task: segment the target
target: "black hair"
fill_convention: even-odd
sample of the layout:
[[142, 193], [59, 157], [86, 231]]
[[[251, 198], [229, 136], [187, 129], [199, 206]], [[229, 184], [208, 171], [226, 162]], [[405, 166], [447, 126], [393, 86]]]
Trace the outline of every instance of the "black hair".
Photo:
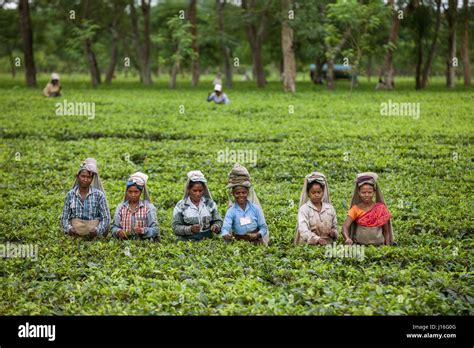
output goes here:
[[245, 186], [241, 185], [237, 185], [237, 186], [232, 187], [232, 192], [233, 192], [238, 188], [243, 188], [247, 190], [248, 192], [249, 190], [249, 188]]
[[81, 171], [86, 171], [90, 173], [92, 178], [94, 178], [95, 173], [84, 168], [84, 169], [79, 170], [78, 174], [77, 172], [77, 177], [83, 172]]
[[324, 185], [322, 183], [315, 181], [312, 182], [307, 185], [307, 193], [309, 193], [309, 192], [314, 185], [316, 184], [320, 186], [323, 191], [324, 189]]
[[194, 185], [199, 184], [201, 184], [203, 187], [204, 189], [204, 183], [199, 181], [190, 181], [188, 185], [188, 189], [191, 189]]
[[367, 182], [365, 183], [361, 184], [363, 185], [358, 185], [358, 191], [360, 191], [361, 187], [365, 185], [370, 185], [375, 191], [375, 185], [371, 183]]
[[127, 192], [129, 188], [134, 186], [141, 192], [143, 191], [144, 187], [137, 184], [138, 183], [134, 183], [126, 187], [126, 190]]

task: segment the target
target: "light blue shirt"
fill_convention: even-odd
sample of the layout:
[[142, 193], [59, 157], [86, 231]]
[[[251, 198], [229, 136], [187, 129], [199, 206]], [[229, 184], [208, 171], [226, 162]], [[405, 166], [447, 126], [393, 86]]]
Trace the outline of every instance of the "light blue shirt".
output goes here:
[[[267, 234], [268, 228], [261, 208], [258, 206], [248, 201], [244, 210], [235, 202], [227, 211], [222, 229], [221, 237], [233, 232], [239, 235], [242, 235], [251, 232], [259, 228], [259, 233], [262, 237]], [[241, 220], [245, 218], [250, 218], [250, 223], [241, 225]]]
[[208, 96], [207, 100], [208, 102], [213, 101], [218, 104], [229, 104], [230, 102], [230, 101], [225, 93], [221, 93], [220, 96], [216, 96], [218, 95], [214, 92], [212, 94]]

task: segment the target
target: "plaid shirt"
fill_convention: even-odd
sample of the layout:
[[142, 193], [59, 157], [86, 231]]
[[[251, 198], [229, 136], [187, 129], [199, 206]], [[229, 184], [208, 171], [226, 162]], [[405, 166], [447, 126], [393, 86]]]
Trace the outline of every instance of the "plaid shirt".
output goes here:
[[71, 219], [76, 218], [89, 221], [96, 219], [100, 220], [97, 230], [98, 235], [103, 235], [108, 230], [110, 222], [110, 214], [105, 194], [101, 191], [95, 188], [90, 187], [87, 195], [83, 202], [78, 188], [74, 188], [67, 193], [61, 218], [61, 223], [63, 231], [67, 234], [71, 226]]
[[157, 221], [156, 209], [153, 204], [140, 200], [138, 208], [134, 211], [130, 209], [128, 200], [118, 205], [115, 213], [112, 228], [112, 236], [117, 237], [118, 231], [123, 230], [128, 232], [132, 231], [132, 227], [136, 224], [144, 229], [144, 234], [138, 235], [132, 232], [131, 237], [135, 237], [139, 236], [143, 239], [154, 238], [160, 238], [160, 234], [159, 225]]

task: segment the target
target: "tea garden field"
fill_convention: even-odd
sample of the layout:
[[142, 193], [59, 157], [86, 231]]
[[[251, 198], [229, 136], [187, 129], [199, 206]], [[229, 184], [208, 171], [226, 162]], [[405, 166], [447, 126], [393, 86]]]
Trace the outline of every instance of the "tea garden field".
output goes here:
[[[42, 98], [40, 89], [27, 90], [21, 82], [4, 75], [0, 77], [1, 163], [0, 244], [37, 245], [37, 259], [12, 257], [0, 259], [0, 315], [410, 315], [474, 315], [473, 259], [474, 203], [473, 196], [474, 90], [458, 85], [455, 91], [446, 90], [443, 78], [433, 79], [425, 91], [415, 91], [413, 79], [398, 79], [395, 92], [376, 91], [365, 81], [351, 94], [347, 82], [340, 81], [333, 92], [300, 80], [296, 96], [283, 94], [279, 81], [273, 81], [262, 91], [251, 82], [237, 82], [233, 89], [226, 91], [232, 103], [223, 107], [205, 102], [212, 80], [202, 82], [199, 88], [191, 89], [189, 81], [179, 81], [177, 90], [169, 90], [164, 79], [149, 87], [121, 78], [110, 85], [92, 89], [86, 76], [63, 76], [63, 97], [52, 99]], [[363, 258], [327, 257], [324, 247], [294, 246], [293, 237], [303, 177], [316, 169], [327, 175], [340, 229], [349, 206], [355, 175], [363, 171], [379, 172], [379, 181], [391, 213], [397, 247], [365, 247]], [[199, 243], [177, 242], [171, 230], [172, 210], [182, 195], [187, 171], [199, 169], [206, 175], [213, 197], [224, 217], [228, 195], [225, 186], [234, 158], [218, 156], [238, 150], [257, 155], [255, 163], [242, 163], [249, 169], [269, 226], [271, 245], [267, 248], [242, 241], [226, 244], [219, 237]], [[59, 229], [59, 220], [66, 192], [70, 189], [80, 162], [87, 157], [96, 157], [112, 215], [123, 198], [125, 181], [137, 169], [150, 175], [148, 187], [157, 210], [162, 237], [161, 243], [107, 239], [96, 241], [69, 240]], [[56, 102], [95, 102], [95, 117], [56, 115]], [[381, 103], [419, 103], [420, 116], [380, 116]], [[47, 75], [38, 82], [44, 87]]]

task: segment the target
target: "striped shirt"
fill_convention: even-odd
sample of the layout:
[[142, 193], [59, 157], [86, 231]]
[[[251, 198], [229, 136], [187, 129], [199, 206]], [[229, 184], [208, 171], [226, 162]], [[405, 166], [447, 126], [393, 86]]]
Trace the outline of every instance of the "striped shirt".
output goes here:
[[61, 217], [61, 223], [63, 231], [67, 234], [72, 227], [71, 220], [75, 218], [83, 220], [89, 220], [100, 219], [99, 224], [97, 227], [97, 235], [103, 235], [108, 230], [110, 222], [110, 214], [105, 194], [101, 191], [95, 188], [89, 187], [89, 191], [84, 200], [82, 200], [79, 190], [80, 189], [75, 187], [67, 193]]
[[[159, 226], [157, 221], [156, 210], [153, 204], [140, 200], [137, 209], [133, 211], [130, 209], [128, 200], [118, 205], [115, 213], [112, 228], [112, 234], [115, 238], [120, 230], [124, 230], [128, 232], [132, 232], [132, 236], [136, 238], [138, 236], [142, 239], [154, 238], [159, 237]], [[134, 234], [133, 235], [132, 228], [135, 224], [144, 229], [144, 233], [140, 235]], [[126, 234], [130, 236], [130, 233]]]

